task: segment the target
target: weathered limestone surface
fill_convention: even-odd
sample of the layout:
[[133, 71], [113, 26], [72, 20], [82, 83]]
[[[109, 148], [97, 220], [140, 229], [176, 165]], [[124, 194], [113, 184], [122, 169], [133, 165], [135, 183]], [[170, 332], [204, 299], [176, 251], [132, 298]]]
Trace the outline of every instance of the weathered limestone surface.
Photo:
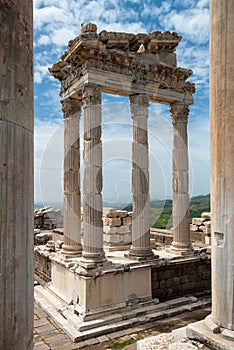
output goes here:
[[62, 101], [62, 108], [64, 115], [64, 245], [61, 253], [66, 257], [76, 257], [80, 255], [82, 250], [81, 241], [81, 212], [80, 189], [80, 127], [81, 105], [79, 100], [70, 98]]
[[103, 226], [102, 217], [103, 213], [102, 194], [102, 154], [101, 131], [101, 124], [102, 120], [101, 109], [101, 90], [99, 86], [94, 84], [86, 84], [83, 89], [84, 111], [84, 170], [83, 193], [83, 225], [84, 229], [83, 236], [84, 242], [82, 256], [82, 262], [90, 264], [100, 263], [105, 260], [105, 256], [103, 248]]
[[234, 1], [229, 1], [221, 2], [217, 0], [211, 0], [211, 66], [210, 70], [211, 76], [211, 100], [210, 104], [211, 128], [211, 201], [212, 223], [212, 293], [213, 297], [212, 308], [212, 318], [217, 325], [225, 328], [234, 331], [234, 161], [234, 139], [233, 135], [234, 131], [234, 102], [233, 98], [234, 94], [234, 64], [233, 60], [234, 50]]
[[0, 5], [0, 21], [1, 25], [0, 34], [0, 74], [1, 78], [0, 89], [0, 194], [0, 247], [1, 251], [0, 262], [0, 348], [6, 350], [29, 350], [33, 348], [33, 212], [33, 47], [32, 35], [33, 31], [32, 12], [32, 0], [19, 1], [13, 0], [11, 1], [2, 1]]
[[173, 224], [174, 232], [171, 250], [177, 253], [186, 253], [191, 250], [190, 233], [189, 197], [189, 191], [188, 168], [188, 151], [187, 128], [189, 110], [187, 105], [179, 103], [175, 103], [171, 105], [171, 113], [174, 133], [173, 136]]
[[212, 224], [211, 228], [212, 240], [212, 313], [203, 321], [193, 324], [188, 327], [187, 334], [190, 338], [202, 340], [204, 342], [211, 345], [213, 349], [226, 350], [234, 349], [234, 228], [234, 139], [233, 135], [234, 131], [234, 102], [233, 98], [234, 94], [234, 64], [233, 60], [234, 48], [234, 1], [227, 1], [211, 0], [211, 31], [210, 94], [211, 160], [211, 202]]
[[149, 167], [148, 144], [148, 114], [149, 100], [146, 95], [132, 95], [130, 98], [130, 105], [133, 123], [132, 159], [132, 182], [133, 204], [132, 238], [132, 245], [129, 254], [130, 258], [140, 258], [153, 257], [153, 253], [150, 247], [150, 209], [149, 186]]

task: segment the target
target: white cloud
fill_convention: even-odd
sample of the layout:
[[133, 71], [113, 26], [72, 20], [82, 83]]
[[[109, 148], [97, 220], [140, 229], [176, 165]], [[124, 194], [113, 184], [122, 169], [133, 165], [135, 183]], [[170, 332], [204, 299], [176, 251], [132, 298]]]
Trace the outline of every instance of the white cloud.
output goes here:
[[161, 17], [162, 22], [165, 26], [171, 30], [174, 30], [190, 38], [191, 41], [199, 43], [203, 43], [208, 41], [209, 37], [209, 10], [206, 8], [192, 8], [182, 12], [178, 12], [174, 10], [166, 17]]

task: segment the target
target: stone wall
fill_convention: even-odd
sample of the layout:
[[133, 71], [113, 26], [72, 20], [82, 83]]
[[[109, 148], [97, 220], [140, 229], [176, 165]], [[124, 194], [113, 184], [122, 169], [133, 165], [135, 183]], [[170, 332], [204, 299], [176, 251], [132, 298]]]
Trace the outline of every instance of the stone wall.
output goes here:
[[203, 212], [200, 218], [193, 218], [192, 220], [192, 224], [190, 225], [191, 237], [191, 238], [195, 237], [195, 241], [198, 235], [198, 239], [202, 242], [209, 245], [211, 244], [211, 213], [209, 212]]
[[39, 251], [41, 250], [34, 250], [34, 261], [35, 271], [34, 269], [35, 274], [41, 278], [46, 282], [52, 281], [51, 280], [51, 261], [49, 257], [50, 256], [46, 256]]
[[188, 261], [188, 259], [178, 262], [169, 262], [164, 265], [156, 267], [152, 267], [152, 296], [155, 298], [159, 298], [160, 301], [189, 293], [201, 292], [211, 289], [211, 258], [204, 258], [206, 259]]
[[103, 230], [104, 234], [103, 237], [105, 246], [110, 247], [116, 247], [127, 246], [131, 244], [132, 240], [132, 213], [124, 210], [118, 210], [111, 208], [103, 208]]

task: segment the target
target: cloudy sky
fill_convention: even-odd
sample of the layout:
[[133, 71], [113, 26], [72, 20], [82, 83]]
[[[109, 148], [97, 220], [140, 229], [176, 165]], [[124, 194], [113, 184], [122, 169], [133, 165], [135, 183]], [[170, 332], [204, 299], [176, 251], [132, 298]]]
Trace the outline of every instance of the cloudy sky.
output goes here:
[[[59, 83], [49, 74], [48, 69], [54, 62], [58, 61], [66, 48], [67, 42], [80, 34], [81, 23], [93, 22], [97, 24], [98, 32], [104, 29], [111, 31], [122, 31], [134, 33], [156, 31], [176, 31], [183, 38], [177, 49], [177, 58], [178, 66], [192, 69], [194, 73], [189, 81], [196, 83], [195, 103], [190, 109], [188, 130], [189, 138], [190, 172], [190, 196], [209, 193], [209, 0], [147, 0], [143, 1], [139, 0], [34, 0], [35, 96], [35, 201], [42, 201], [47, 202], [62, 201], [63, 182], [63, 118], [60, 105], [59, 90]], [[129, 200], [131, 196], [131, 121], [128, 98], [103, 94], [103, 172], [104, 180], [103, 195], [104, 199], [115, 202], [123, 200]], [[171, 192], [172, 172], [171, 168], [172, 156], [172, 128], [170, 114], [167, 106], [151, 103], [149, 117], [150, 173], [150, 186], [151, 198], [171, 198]]]

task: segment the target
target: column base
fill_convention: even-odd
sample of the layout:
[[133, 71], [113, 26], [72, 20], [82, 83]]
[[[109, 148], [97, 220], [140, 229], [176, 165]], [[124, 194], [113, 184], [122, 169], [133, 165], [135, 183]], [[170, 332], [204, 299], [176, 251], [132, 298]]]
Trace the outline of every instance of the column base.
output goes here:
[[208, 346], [215, 350], [234, 350], [234, 331], [228, 330], [229, 329], [224, 329], [215, 324], [210, 314], [206, 319], [189, 325], [186, 330], [186, 334], [188, 338], [198, 340]]
[[137, 248], [131, 247], [129, 252], [128, 254], [124, 254], [125, 257], [130, 259], [133, 260], [139, 261], [150, 260], [159, 258], [159, 256], [154, 254], [151, 248]]
[[61, 251], [60, 250], [61, 258], [62, 258], [66, 260], [70, 260], [71, 259], [80, 257], [82, 254], [82, 246], [80, 245], [72, 246], [63, 244]]
[[173, 254], [184, 256], [193, 255], [194, 251], [193, 250], [192, 244], [189, 242], [190, 243], [186, 243], [174, 242], [173, 240], [171, 247], [166, 249], [166, 252]]
[[85, 268], [86, 269], [91, 269], [105, 265], [110, 263], [112, 263], [108, 261], [105, 255], [105, 252], [97, 253], [87, 253], [83, 252], [82, 255], [82, 257], [79, 262], [79, 265]]
[[216, 324], [212, 317], [212, 315], [210, 315], [205, 318], [205, 322], [206, 326], [212, 333], [217, 333], [215, 334], [221, 333], [222, 337], [232, 341], [234, 342], [234, 331], [224, 328]]

